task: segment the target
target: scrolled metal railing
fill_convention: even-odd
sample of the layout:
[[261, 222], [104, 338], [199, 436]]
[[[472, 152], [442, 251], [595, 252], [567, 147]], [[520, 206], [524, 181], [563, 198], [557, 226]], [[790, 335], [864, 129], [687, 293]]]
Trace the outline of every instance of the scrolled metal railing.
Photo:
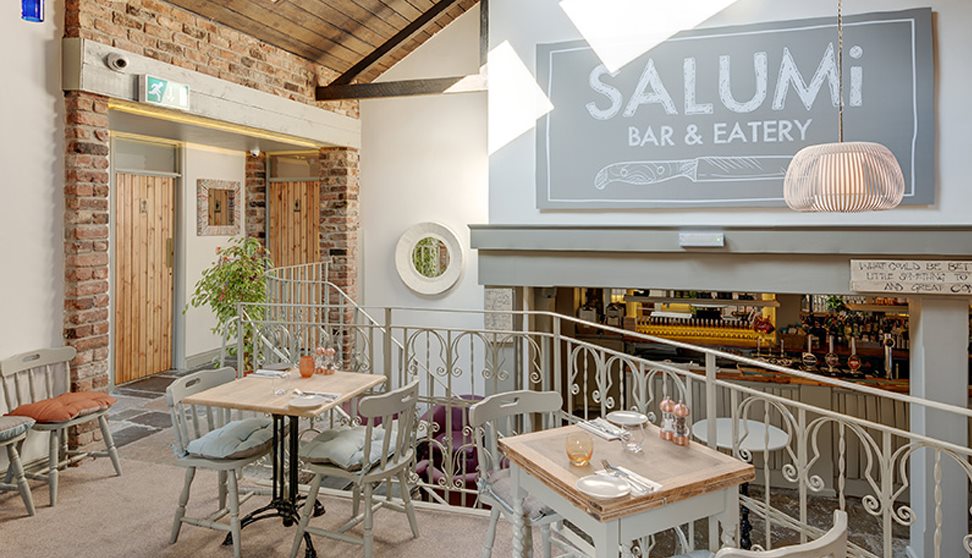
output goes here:
[[[253, 366], [272, 361], [285, 361], [321, 340], [341, 339], [344, 362], [359, 362], [361, 372], [384, 374], [391, 389], [419, 378], [422, 388], [416, 468], [412, 475], [426, 500], [445, 505], [477, 507], [477, 468], [467, 410], [478, 398], [509, 389], [552, 389], [564, 395], [564, 420], [585, 420], [619, 409], [635, 409], [658, 420], [662, 398], [682, 399], [694, 410], [693, 419], [730, 418], [735, 439], [754, 423], [784, 431], [788, 442], [776, 451], [750, 451], [735, 442], [728, 452], [755, 465], [759, 473], [751, 494], [742, 498], [757, 524], [752, 541], [763, 549], [815, 537], [827, 529], [832, 508], [855, 511], [849, 557], [890, 558], [900, 552], [910, 525], [919, 520], [932, 527], [937, 549], [934, 558], [943, 558], [944, 508], [951, 498], [966, 497], [972, 474], [972, 449], [948, 440], [914, 433], [898, 424], [883, 423], [843, 402], [857, 399], [861, 408], [888, 408], [905, 415], [918, 406], [966, 421], [972, 416], [971, 410], [788, 368], [719, 351], [586, 322], [573, 317], [547, 312], [513, 312], [517, 326], [509, 331], [445, 324], [478, 323], [487, 312], [412, 308], [364, 308], [334, 291], [328, 304], [268, 303], [257, 312], [242, 304], [239, 319], [254, 330], [250, 347], [240, 347]], [[628, 354], [564, 332], [577, 324], [590, 331], [678, 348], [694, 361], [687, 364], [655, 361]], [[739, 365], [784, 379], [800, 380], [830, 391], [830, 405], [798, 399], [801, 388], [783, 384], [733, 381], [719, 378], [719, 364]], [[934, 495], [930, 518], [909, 504], [912, 461], [930, 458], [929, 493]], [[963, 533], [962, 547], [972, 554], [972, 534]], [[715, 440], [715, 421], [707, 421], [706, 439]], [[533, 323], [550, 323], [549, 329], [530, 328]], [[280, 292], [294, 292], [294, 287], [281, 287]], [[956, 469], [963, 482], [955, 484]], [[326, 281], [317, 287], [331, 289]]]

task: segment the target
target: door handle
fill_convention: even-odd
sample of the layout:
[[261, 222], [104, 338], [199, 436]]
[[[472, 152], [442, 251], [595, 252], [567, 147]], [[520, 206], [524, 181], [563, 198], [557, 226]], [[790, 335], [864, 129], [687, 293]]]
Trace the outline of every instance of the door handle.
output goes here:
[[169, 269], [172, 269], [174, 265], [174, 242], [173, 238], [168, 238], [166, 241], [166, 264]]

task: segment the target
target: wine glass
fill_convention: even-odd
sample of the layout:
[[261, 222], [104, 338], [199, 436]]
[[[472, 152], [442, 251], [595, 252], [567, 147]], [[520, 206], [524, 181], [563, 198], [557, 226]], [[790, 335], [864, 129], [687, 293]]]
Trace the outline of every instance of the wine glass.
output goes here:
[[565, 447], [566, 453], [571, 465], [579, 467], [586, 466], [591, 460], [593, 453], [593, 438], [590, 434], [582, 430], [576, 430], [569, 433], [566, 438]]

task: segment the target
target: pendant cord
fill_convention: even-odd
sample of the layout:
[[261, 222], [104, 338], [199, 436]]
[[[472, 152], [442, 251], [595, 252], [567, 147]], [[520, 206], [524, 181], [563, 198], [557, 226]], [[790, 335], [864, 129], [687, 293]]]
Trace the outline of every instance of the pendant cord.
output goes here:
[[838, 0], [837, 5], [837, 23], [838, 39], [837, 62], [839, 98], [838, 105], [838, 141], [842, 144], [844, 140], [843, 121], [844, 100], [843, 79], [843, 23], [842, 0]]

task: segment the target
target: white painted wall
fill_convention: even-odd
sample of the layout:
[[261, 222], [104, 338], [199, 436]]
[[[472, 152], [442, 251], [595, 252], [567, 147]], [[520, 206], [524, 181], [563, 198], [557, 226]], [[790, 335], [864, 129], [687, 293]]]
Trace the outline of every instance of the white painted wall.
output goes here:
[[[968, 93], [972, 88], [972, 67], [968, 60], [972, 47], [972, 3], [967, 0], [857, 0], [846, 7], [850, 13], [897, 10], [931, 6], [935, 13], [936, 47], [936, 95], [938, 166], [938, 202], [934, 207], [905, 208], [887, 212], [855, 215], [799, 214], [783, 209], [634, 210], [623, 211], [539, 211], [536, 206], [535, 179], [535, 135], [532, 129], [490, 156], [490, 224], [515, 224], [704, 225], [826, 225], [907, 224], [972, 225], [970, 176], [966, 166], [972, 143], [972, 112], [968, 108]], [[507, 40], [527, 67], [535, 71], [535, 44], [580, 39], [580, 34], [558, 6], [558, 0], [491, 0], [490, 44], [493, 49]], [[836, 1], [740, 0], [702, 25], [719, 26], [835, 15]], [[491, 107], [490, 119], [504, 118], [504, 114]]]
[[[226, 236], [198, 236], [196, 228], [196, 191], [198, 179], [214, 179], [240, 182], [241, 220], [245, 220], [245, 194], [244, 190], [245, 176], [245, 153], [196, 144], [186, 144], [183, 153], [183, 175], [180, 204], [181, 263], [183, 272], [178, 279], [187, 301], [204, 270], [216, 261], [216, 247], [225, 246], [232, 237]], [[188, 308], [185, 317], [185, 326], [183, 330], [184, 355], [189, 359], [193, 357], [219, 348], [222, 341], [220, 336], [213, 334], [211, 330], [217, 322], [209, 308]], [[185, 362], [176, 362], [177, 366], [185, 367]]]
[[[483, 309], [482, 287], [478, 285], [476, 256], [469, 250], [469, 224], [487, 222], [486, 94], [482, 93], [363, 101], [360, 106], [363, 129], [361, 160], [362, 302], [368, 306], [407, 306], [411, 307]], [[429, 297], [411, 292], [399, 278], [394, 267], [394, 250], [399, 237], [409, 226], [426, 221], [440, 222], [453, 230], [467, 249], [463, 275], [455, 287], [444, 295]], [[465, 14], [383, 75], [381, 81], [460, 75], [477, 72], [479, 66], [478, 9]], [[457, 315], [453, 326], [483, 327], [481, 316]], [[421, 315], [403, 315], [412, 324], [422, 320]], [[437, 316], [437, 325], [443, 325], [441, 316]]]
[[0, 97], [0, 119], [3, 131], [0, 135], [0, 168], [4, 169], [0, 183], [0, 259], [5, 270], [0, 276], [0, 308], [4, 309], [0, 322], [0, 359], [13, 354], [62, 343], [63, 315], [63, 186], [64, 118], [63, 95], [60, 90], [60, 38], [63, 33], [63, 1], [49, 2], [47, 21], [39, 25], [20, 20], [20, 2], [0, 2], [0, 36], [8, 54], [0, 59], [0, 72], [5, 80]]

